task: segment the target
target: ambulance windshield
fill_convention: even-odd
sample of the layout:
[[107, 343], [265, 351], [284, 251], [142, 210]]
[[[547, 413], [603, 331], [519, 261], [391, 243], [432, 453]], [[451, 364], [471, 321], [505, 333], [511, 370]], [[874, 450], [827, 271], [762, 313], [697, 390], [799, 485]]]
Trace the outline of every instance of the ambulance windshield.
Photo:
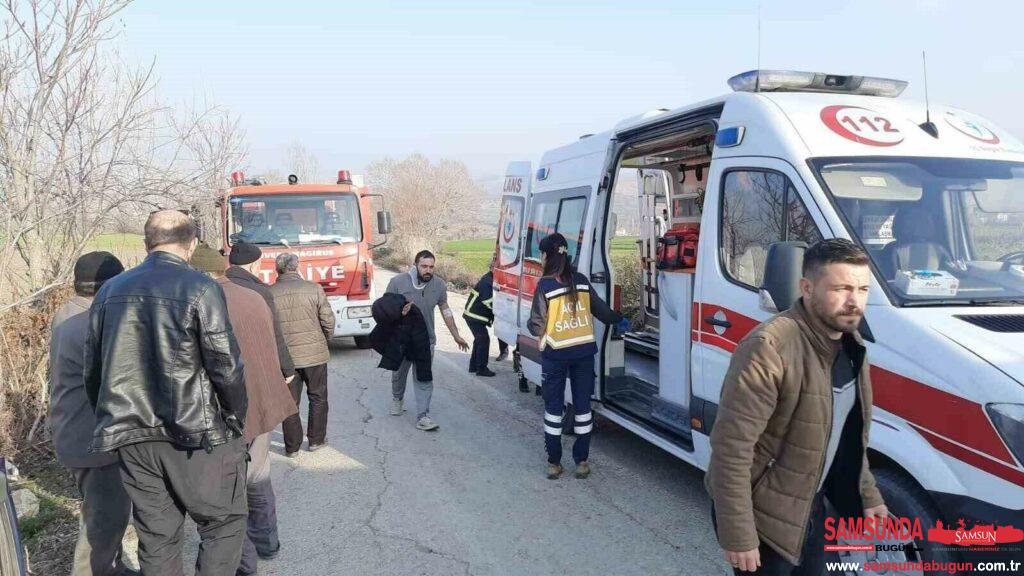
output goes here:
[[358, 198], [352, 194], [319, 194], [301, 195], [291, 194], [271, 195], [260, 195], [231, 197], [230, 202], [229, 239], [232, 244], [242, 242], [264, 245], [285, 245], [340, 244], [362, 241]]
[[967, 159], [894, 157], [822, 158], [812, 162], [852, 233], [869, 253], [876, 271], [894, 301], [903, 306], [954, 305], [1024, 305], [1024, 163]]

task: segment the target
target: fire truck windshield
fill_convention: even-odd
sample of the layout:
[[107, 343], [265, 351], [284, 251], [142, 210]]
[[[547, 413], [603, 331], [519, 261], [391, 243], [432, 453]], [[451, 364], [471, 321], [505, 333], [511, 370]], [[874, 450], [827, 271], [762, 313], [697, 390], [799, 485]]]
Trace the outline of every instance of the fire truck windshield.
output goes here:
[[361, 221], [357, 197], [353, 194], [313, 194], [305, 195], [289, 194], [273, 195], [233, 196], [229, 203], [228, 241], [232, 244], [243, 242], [264, 245], [280, 245], [284, 246], [358, 242], [362, 240]]

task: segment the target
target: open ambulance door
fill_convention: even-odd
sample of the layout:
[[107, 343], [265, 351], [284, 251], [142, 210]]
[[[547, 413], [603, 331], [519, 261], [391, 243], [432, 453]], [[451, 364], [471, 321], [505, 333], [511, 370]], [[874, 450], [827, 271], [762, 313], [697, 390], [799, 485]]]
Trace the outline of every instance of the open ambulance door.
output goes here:
[[522, 244], [524, 233], [524, 221], [526, 210], [526, 201], [529, 196], [532, 178], [532, 164], [528, 161], [516, 161], [509, 164], [503, 183], [496, 246], [497, 261], [494, 270], [494, 281], [493, 309], [495, 318], [494, 331], [496, 337], [514, 347], [517, 343], [521, 325], [519, 309], [520, 286], [523, 264]]

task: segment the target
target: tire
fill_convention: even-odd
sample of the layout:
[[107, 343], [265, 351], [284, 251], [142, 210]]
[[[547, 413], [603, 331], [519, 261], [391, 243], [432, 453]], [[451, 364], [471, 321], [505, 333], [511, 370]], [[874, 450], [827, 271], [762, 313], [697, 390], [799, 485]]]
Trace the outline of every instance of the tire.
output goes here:
[[354, 338], [355, 344], [358, 349], [370, 349], [372, 346], [371, 341], [369, 336], [355, 336]]
[[[888, 468], [873, 470], [877, 485], [892, 515], [898, 517], [919, 518], [923, 531], [927, 535], [927, 529], [934, 526], [939, 517], [937, 509], [924, 491], [908, 476], [900, 470]], [[924, 549], [920, 554], [922, 561], [953, 562], [960, 560], [955, 552], [941, 549], [934, 543], [915, 541], [915, 545]], [[926, 576], [933, 574], [941, 574], [941, 572], [925, 572]]]
[[[880, 468], [872, 471], [891, 515], [896, 517], [919, 518], [923, 532], [927, 534], [928, 527], [935, 525], [938, 514], [933, 504], [926, 494], [913, 480], [900, 470], [889, 468]], [[944, 550], [937, 550], [935, 545], [926, 541], [914, 541], [917, 548], [924, 549], [919, 552], [887, 552], [827, 554], [827, 561], [845, 561], [864, 562], [869, 559], [875, 560], [902, 561], [914, 561], [955, 562], [959, 560], [955, 553]], [[837, 517], [837, 513], [829, 504], [827, 514]], [[922, 572], [897, 572], [893, 574], [907, 574], [920, 575]], [[943, 572], [923, 572], [924, 576], [943, 574]], [[858, 576], [848, 572], [847, 576]]]

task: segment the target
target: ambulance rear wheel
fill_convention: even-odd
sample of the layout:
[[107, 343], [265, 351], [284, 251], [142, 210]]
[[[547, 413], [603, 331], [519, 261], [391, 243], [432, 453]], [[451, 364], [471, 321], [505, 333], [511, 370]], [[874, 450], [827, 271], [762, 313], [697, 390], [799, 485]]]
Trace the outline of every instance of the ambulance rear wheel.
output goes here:
[[359, 349], [370, 349], [372, 346], [371, 341], [369, 335], [365, 336], [355, 336], [354, 338], [356, 347]]

